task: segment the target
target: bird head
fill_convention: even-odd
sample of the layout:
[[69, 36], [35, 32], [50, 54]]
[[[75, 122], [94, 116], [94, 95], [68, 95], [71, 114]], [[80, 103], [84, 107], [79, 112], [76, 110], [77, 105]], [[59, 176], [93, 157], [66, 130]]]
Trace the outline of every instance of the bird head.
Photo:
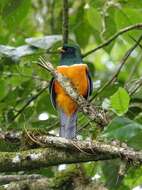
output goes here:
[[61, 65], [69, 65], [82, 63], [81, 53], [80, 48], [78, 45], [69, 45], [65, 44], [63, 47], [59, 48], [59, 50], [61, 54]]

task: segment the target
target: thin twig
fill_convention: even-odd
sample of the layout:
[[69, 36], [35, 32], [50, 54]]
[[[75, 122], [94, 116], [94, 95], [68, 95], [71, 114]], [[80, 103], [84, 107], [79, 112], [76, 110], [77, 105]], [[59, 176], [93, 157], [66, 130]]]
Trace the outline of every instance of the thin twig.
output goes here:
[[136, 60], [134, 65], [132, 65], [132, 68], [126, 81], [125, 82], [125, 86], [127, 86], [127, 84], [131, 81], [133, 80], [130, 80], [134, 77], [132, 76], [136, 76], [134, 75], [138, 73], [138, 69], [140, 64], [142, 60], [142, 54], [141, 54], [137, 56], [137, 60]]
[[1, 75], [9, 77], [14, 76], [19, 76], [17, 77], [21, 76], [26, 78], [38, 80], [43, 81], [43, 79], [39, 77], [35, 76], [26, 75], [21, 73], [18, 73], [14, 72], [16, 73], [10, 72], [0, 72], [0, 76]]
[[118, 78], [117, 77], [119, 74], [124, 65], [131, 54], [139, 44], [142, 39], [142, 36], [140, 36], [140, 37], [136, 43], [126, 52], [120, 63], [120, 65], [116, 71], [111, 78], [111, 79], [106, 82], [102, 88], [98, 89], [97, 93], [92, 97], [90, 101], [94, 100], [98, 95], [98, 94], [102, 93], [102, 90], [103, 92], [105, 88], [109, 86], [112, 82], [116, 82], [114, 81]]
[[[129, 83], [134, 75], [136, 73], [137, 73], [138, 68], [140, 63], [141, 63], [142, 58], [142, 54], [140, 54], [139, 56], [138, 54], [137, 60], [136, 60], [134, 65], [132, 65], [132, 68], [126, 81], [125, 80], [125, 85], [126, 87], [128, 82]], [[130, 38], [136, 43], [137, 43], [137, 41], [133, 36], [129, 35]], [[142, 46], [139, 42], [139, 46], [141, 49], [142, 51]]]
[[119, 36], [129, 31], [137, 29], [137, 30], [141, 30], [142, 28], [142, 23], [137, 23], [139, 24], [132, 25], [123, 29], [122, 29], [111, 37], [106, 41], [95, 48], [82, 55], [83, 58], [91, 54], [104, 47], [108, 45], [113, 41]]
[[63, 13], [62, 26], [63, 40], [63, 45], [68, 43], [68, 19], [69, 21], [68, 12], [68, 0], [63, 0]]
[[127, 171], [130, 166], [130, 163], [127, 161], [123, 162], [121, 162], [119, 168], [118, 174], [116, 182], [116, 185], [119, 185], [122, 181], [124, 178]]
[[81, 131], [89, 125], [91, 121], [89, 119], [89, 121], [77, 130], [77, 134], [81, 132], [79, 131]]
[[[130, 38], [136, 43], [137, 43], [137, 41], [133, 36], [129, 35]], [[138, 44], [141, 49], [142, 49], [142, 45], [140, 43]]]
[[31, 102], [38, 98], [48, 87], [48, 84], [46, 87], [42, 89], [35, 95], [30, 98], [26, 103], [16, 114], [16, 116], [15, 114], [11, 120], [14, 121], [25, 109], [29, 106]]
[[34, 138], [32, 134], [30, 134], [30, 132], [26, 129], [28, 128], [24, 127], [25, 132], [27, 136], [31, 141], [32, 142], [37, 144], [41, 146], [42, 148], [43, 144], [39, 142]]

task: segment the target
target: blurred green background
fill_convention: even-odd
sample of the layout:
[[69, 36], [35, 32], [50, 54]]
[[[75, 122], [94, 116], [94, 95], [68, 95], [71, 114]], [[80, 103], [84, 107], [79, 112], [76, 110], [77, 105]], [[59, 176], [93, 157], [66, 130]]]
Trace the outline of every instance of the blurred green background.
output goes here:
[[[25, 127], [27, 128], [44, 129], [50, 133], [56, 135], [58, 134], [59, 124], [58, 114], [53, 108], [50, 101], [48, 89], [48, 84], [52, 76], [37, 65], [38, 57], [46, 55], [48, 60], [52, 62], [55, 67], [59, 64], [60, 57], [56, 49], [62, 45], [62, 1], [54, 0], [1, 0], [0, 3], [0, 128], [3, 130], [21, 130]], [[138, 149], [142, 149], [142, 90], [139, 88], [133, 95], [129, 96], [128, 89], [136, 87], [135, 81], [140, 80], [142, 75], [142, 45], [139, 45], [132, 53], [118, 76], [116, 81], [95, 98], [93, 102], [96, 106], [105, 108], [109, 113], [111, 119], [110, 123], [103, 132], [98, 131], [94, 122], [90, 122], [88, 118], [79, 112], [78, 129], [82, 128], [78, 133], [78, 138], [83, 139], [92, 139], [99, 138], [107, 140], [117, 139], [126, 143], [134, 148]], [[69, 0], [69, 35], [70, 41], [79, 44], [83, 54], [107, 40], [121, 29], [134, 24], [142, 23], [142, 0]], [[105, 84], [114, 73], [119, 66], [126, 51], [131, 48], [142, 33], [141, 30], [132, 30], [120, 36], [107, 46], [94, 53], [84, 58], [84, 63], [88, 64], [92, 76], [94, 88], [93, 97], [99, 88]], [[93, 181], [99, 184], [103, 184], [107, 189], [130, 189], [142, 184], [142, 168], [134, 164], [127, 170], [126, 175], [119, 185], [117, 182], [120, 160], [115, 161], [107, 161], [83, 164], [85, 174]], [[49, 177], [53, 177], [59, 168], [57, 167], [51, 167], [36, 172], [38, 172]]]

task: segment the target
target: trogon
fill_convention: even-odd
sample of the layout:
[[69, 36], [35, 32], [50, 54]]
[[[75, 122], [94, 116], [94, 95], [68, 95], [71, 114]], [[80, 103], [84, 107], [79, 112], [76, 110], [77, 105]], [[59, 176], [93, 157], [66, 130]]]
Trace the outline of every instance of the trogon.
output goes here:
[[[62, 73], [65, 77], [69, 78], [72, 83], [77, 90], [79, 94], [83, 96], [87, 99], [91, 93], [92, 91], [92, 83], [88, 67], [87, 65], [82, 63], [81, 51], [78, 45], [64, 45], [60, 50], [61, 55], [60, 64], [57, 68], [57, 72]], [[76, 137], [77, 116], [78, 106], [76, 102], [71, 99], [71, 98], [54, 78], [52, 78], [49, 89], [50, 93], [50, 97], [53, 105], [58, 111], [59, 112], [60, 120], [61, 125], [59, 135], [68, 139], [72, 139]]]

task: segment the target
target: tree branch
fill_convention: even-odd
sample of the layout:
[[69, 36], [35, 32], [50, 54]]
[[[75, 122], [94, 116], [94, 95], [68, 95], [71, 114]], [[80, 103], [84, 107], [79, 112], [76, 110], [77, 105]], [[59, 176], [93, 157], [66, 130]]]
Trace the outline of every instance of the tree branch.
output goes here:
[[46, 167], [55, 165], [64, 164], [76, 163], [83, 162], [94, 161], [108, 159], [112, 159], [116, 157], [108, 154], [104, 156], [103, 154], [96, 154], [95, 156], [90, 154], [90, 155], [81, 152], [73, 151], [74, 150], [67, 151], [67, 149], [63, 150], [64, 149], [55, 148], [51, 147], [53, 148], [48, 148], [34, 149], [25, 151], [17, 152], [1, 152], [0, 155], [0, 172], [11, 172], [16, 171], [27, 170], [38, 169], [42, 167]]
[[20, 131], [17, 132], [13, 131], [2, 131], [1, 129], [0, 134], [0, 141], [4, 140], [6, 141], [10, 141], [12, 144], [12, 142], [15, 143], [19, 142], [18, 143], [21, 141], [22, 135], [22, 131], [18, 132]]
[[22, 105], [24, 106], [19, 110], [18, 111], [13, 117], [11, 120], [12, 121], [13, 121], [23, 112], [24, 112], [25, 109], [29, 106], [31, 102], [38, 98], [48, 87], [48, 84], [46, 87], [42, 89], [35, 95], [30, 98], [25, 104], [26, 105]]
[[103, 90], [106, 89], [106, 87], [108, 87], [112, 82], [116, 82], [114, 81], [118, 78], [117, 77], [119, 74], [124, 65], [131, 54], [136, 48], [139, 44], [142, 39], [142, 36], [140, 36], [140, 37], [136, 43], [127, 51], [121, 61], [119, 66], [115, 72], [114, 73], [110, 80], [107, 81], [102, 88], [98, 89], [96, 94], [92, 97], [90, 101], [91, 101], [97, 97], [95, 96], [99, 96], [97, 95], [103, 92], [101, 91], [105, 91]]
[[113, 41], [119, 36], [129, 31], [134, 30], [141, 30], [142, 28], [142, 23], [137, 23], [139, 24], [132, 25], [120, 30], [120, 31], [115, 34], [106, 41], [95, 48], [89, 51], [83, 55], [82, 56], [83, 58], [95, 52], [104, 47], [108, 45]]
[[7, 185], [0, 186], [0, 190], [21, 190], [25, 189], [32, 190], [58, 190], [68, 189], [70, 186], [70, 189], [74, 189], [78, 190], [83, 189], [91, 190], [94, 189], [98, 189], [97, 186], [101, 187], [100, 186], [100, 184], [97, 184], [92, 181], [88, 180], [88, 176], [87, 176], [82, 172], [81, 168], [73, 167], [75, 166], [71, 166], [66, 169], [67, 170], [57, 172], [55, 175], [55, 177], [48, 179], [50, 178], [45, 177], [38, 179], [30, 179], [14, 182], [9, 183], [11, 184], [5, 184]]
[[134, 151], [133, 149], [126, 146], [125, 147], [121, 147], [117, 145], [106, 144], [98, 141], [90, 142], [92, 141], [75, 141], [62, 138], [58, 137], [51, 137], [43, 136], [36, 139], [39, 141], [45, 146], [49, 148], [30, 149], [32, 150], [30, 150], [17, 152], [0, 152], [0, 172], [5, 172], [27, 170], [37, 169], [41, 167], [45, 167], [54, 165], [76, 163], [92, 161], [108, 160], [113, 159], [119, 158], [123, 160], [137, 162], [140, 164], [142, 163], [142, 151]]
[[6, 184], [14, 181], [29, 180], [33, 180], [43, 178], [43, 176], [41, 175], [35, 174], [31, 174], [33, 175], [0, 175], [0, 184]]
[[45, 178], [40, 178], [42, 179], [29, 179], [16, 182], [15, 181], [8, 184], [7, 184], [0, 186], [0, 190], [40, 190], [38, 189], [43, 190], [52, 190], [56, 188], [52, 188], [52, 184], [51, 186], [49, 179]]
[[63, 13], [62, 26], [63, 40], [63, 45], [68, 43], [68, 19], [69, 21], [68, 17], [69, 19], [68, 14], [68, 0], [63, 0]]
[[50, 62], [46, 62], [46, 60], [42, 58], [39, 58], [40, 62], [39, 65], [43, 68], [50, 72], [54, 77], [60, 84], [62, 87], [71, 98], [76, 102], [83, 113], [87, 114], [90, 119], [95, 121], [98, 125], [103, 127], [104, 126], [108, 123], [105, 113], [104, 114], [103, 110], [98, 110], [95, 106], [91, 104], [82, 96], [78, 94], [76, 89], [73, 86], [73, 85], [69, 79], [64, 76], [60, 73], [59, 73], [55, 70], [53, 66]]

